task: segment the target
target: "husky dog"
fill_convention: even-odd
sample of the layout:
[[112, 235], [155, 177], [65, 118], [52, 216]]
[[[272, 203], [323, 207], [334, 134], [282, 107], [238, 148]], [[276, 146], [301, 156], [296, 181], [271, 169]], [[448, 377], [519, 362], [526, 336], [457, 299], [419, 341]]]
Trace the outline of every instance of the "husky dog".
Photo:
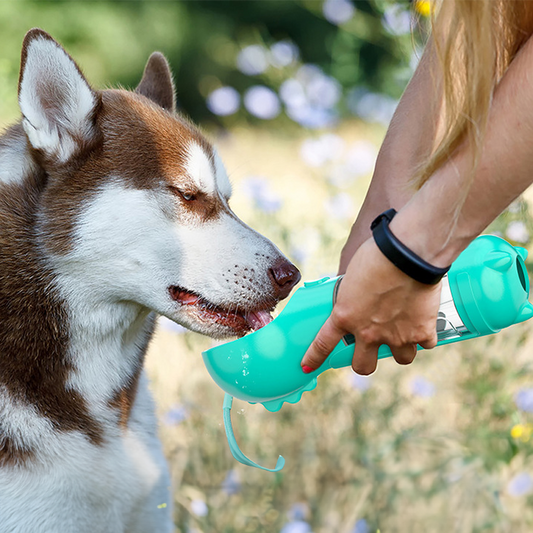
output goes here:
[[167, 62], [159, 52], [151, 55], [137, 90], [93, 90], [68, 53], [43, 30], [33, 29], [24, 38], [19, 83], [20, 121], [0, 137], [0, 533], [165, 533], [173, 530], [169, 476], [158, 438], [153, 405], [142, 364], [154, 327], [155, 315], [162, 315], [190, 329], [214, 337], [240, 336], [269, 322], [271, 310], [301, 279], [298, 271], [271, 242], [244, 224], [228, 207], [231, 187], [220, 156], [199, 131], [175, 112], [174, 86]]

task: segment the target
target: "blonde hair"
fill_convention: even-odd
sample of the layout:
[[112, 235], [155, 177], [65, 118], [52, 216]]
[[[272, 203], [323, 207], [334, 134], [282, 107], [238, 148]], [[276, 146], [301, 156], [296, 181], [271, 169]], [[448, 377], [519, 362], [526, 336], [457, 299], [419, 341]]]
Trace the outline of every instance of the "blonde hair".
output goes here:
[[528, 0], [440, 0], [432, 14], [432, 38], [441, 70], [439, 74], [442, 99], [439, 120], [439, 133], [434, 140], [434, 145], [429, 157], [421, 164], [414, 178], [416, 187], [421, 187], [442, 164], [465, 142], [472, 146], [472, 170], [470, 180], [473, 178], [480, 154], [493, 92], [505, 71], [519, 50], [533, 32], [533, 3]]

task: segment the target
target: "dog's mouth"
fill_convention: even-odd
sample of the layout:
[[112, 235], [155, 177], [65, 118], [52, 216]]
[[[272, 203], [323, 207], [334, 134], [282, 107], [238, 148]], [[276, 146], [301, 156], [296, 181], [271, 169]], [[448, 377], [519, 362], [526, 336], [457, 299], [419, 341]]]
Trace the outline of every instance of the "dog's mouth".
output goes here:
[[247, 332], [257, 330], [265, 326], [272, 321], [272, 312], [275, 304], [267, 305], [261, 308], [251, 309], [243, 309], [238, 307], [229, 309], [215, 305], [196, 293], [190, 291], [178, 286], [170, 286], [169, 292], [172, 299], [180, 304], [199, 321], [205, 324], [218, 326], [229, 330], [237, 336], [244, 336]]

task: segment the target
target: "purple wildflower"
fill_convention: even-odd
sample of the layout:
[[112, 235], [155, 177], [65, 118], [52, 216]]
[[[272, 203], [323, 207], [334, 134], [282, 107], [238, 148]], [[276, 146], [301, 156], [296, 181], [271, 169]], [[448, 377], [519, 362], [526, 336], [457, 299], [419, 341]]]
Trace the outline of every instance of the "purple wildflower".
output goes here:
[[518, 391], [515, 396], [515, 403], [519, 409], [525, 412], [533, 412], [533, 388], [523, 388]]
[[521, 472], [513, 477], [510, 481], [507, 486], [507, 491], [511, 496], [518, 497], [525, 495], [529, 493], [533, 490], [533, 481], [529, 473], [525, 472]]

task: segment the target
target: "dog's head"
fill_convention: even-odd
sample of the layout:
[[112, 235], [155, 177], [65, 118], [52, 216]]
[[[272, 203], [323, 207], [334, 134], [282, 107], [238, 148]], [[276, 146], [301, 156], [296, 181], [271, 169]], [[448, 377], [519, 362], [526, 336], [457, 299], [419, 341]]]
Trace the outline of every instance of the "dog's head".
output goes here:
[[279, 300], [286, 297], [300, 278], [299, 272], [270, 241], [244, 224], [230, 209], [231, 186], [222, 162], [216, 151], [193, 125], [175, 112], [174, 86], [167, 62], [161, 54], [155, 53], [149, 59], [142, 79], [136, 91], [92, 89], [75, 63], [59, 44], [42, 30], [31, 30], [24, 39], [19, 87], [19, 101], [32, 160], [45, 184], [43, 188], [39, 225], [50, 261], [67, 282], [73, 294], [91, 301], [134, 302], [163, 315], [193, 330], [213, 336], [241, 335], [268, 322], [271, 310]]

